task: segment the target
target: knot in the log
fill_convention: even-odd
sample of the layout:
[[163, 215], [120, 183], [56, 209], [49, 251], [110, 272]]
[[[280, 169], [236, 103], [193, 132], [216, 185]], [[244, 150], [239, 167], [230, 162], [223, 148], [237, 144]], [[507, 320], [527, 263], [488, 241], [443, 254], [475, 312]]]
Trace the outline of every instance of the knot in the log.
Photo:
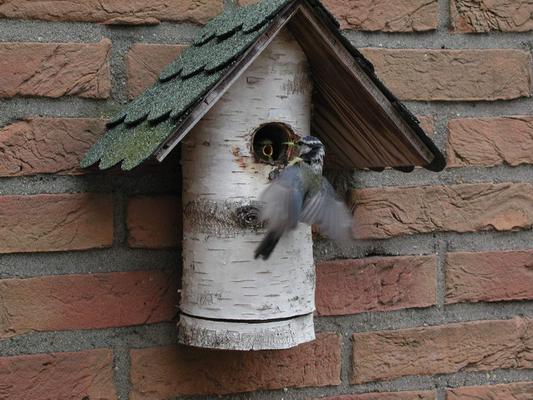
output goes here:
[[184, 229], [188, 232], [200, 232], [218, 235], [234, 235], [243, 230], [251, 230], [255, 231], [262, 228], [262, 223], [260, 220], [260, 210], [259, 203], [254, 201], [223, 201], [201, 200], [195, 200], [186, 204], [184, 208]]
[[254, 205], [243, 205], [235, 209], [235, 218], [237, 222], [241, 227], [245, 228], [249, 228], [256, 229], [261, 227], [262, 223], [260, 217], [260, 211], [258, 207]]

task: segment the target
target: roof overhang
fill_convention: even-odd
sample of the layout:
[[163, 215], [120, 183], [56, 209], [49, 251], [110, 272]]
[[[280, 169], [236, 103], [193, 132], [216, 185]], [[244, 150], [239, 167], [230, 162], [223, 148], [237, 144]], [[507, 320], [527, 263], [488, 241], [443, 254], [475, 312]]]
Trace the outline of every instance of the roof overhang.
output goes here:
[[[342, 34], [336, 21], [318, 0], [295, 0], [282, 2], [278, 0], [281, 5], [258, 36], [225, 69], [218, 72], [216, 82], [202, 95], [176, 120], [155, 121], [159, 129], [157, 133], [162, 138], [149, 151], [146, 157], [152, 155], [161, 162], [217, 102], [263, 51], [284, 27], [289, 28], [309, 59], [315, 86], [312, 125], [312, 134], [319, 137], [326, 145], [334, 165], [345, 168], [367, 168], [375, 170], [391, 167], [408, 173], [417, 165], [433, 171], [441, 171], [445, 166], [445, 160], [441, 152], [419, 126], [419, 122], [376, 76], [372, 65]], [[143, 160], [138, 157], [134, 162], [122, 162], [122, 169], [130, 169]], [[121, 160], [111, 157], [111, 162], [100, 163], [101, 168], [108, 167]], [[90, 165], [99, 159], [93, 154], [84, 165]], [[112, 125], [120, 124], [124, 117], [111, 121]], [[128, 129], [128, 117], [126, 117], [124, 130]], [[151, 125], [145, 121], [144, 132]], [[100, 144], [100, 154], [105, 146], [105, 142]], [[136, 119], [130, 126], [135, 127]]]
[[163, 161], [178, 144], [215, 104], [247, 69], [261, 54], [268, 46], [281, 30], [302, 7], [299, 0], [290, 2], [277, 16], [271, 23], [269, 27], [240, 57], [225, 73], [218, 83], [205, 95], [203, 99], [192, 108], [190, 114], [179, 124], [171, 135], [161, 145], [154, 153], [155, 157], [159, 162]]

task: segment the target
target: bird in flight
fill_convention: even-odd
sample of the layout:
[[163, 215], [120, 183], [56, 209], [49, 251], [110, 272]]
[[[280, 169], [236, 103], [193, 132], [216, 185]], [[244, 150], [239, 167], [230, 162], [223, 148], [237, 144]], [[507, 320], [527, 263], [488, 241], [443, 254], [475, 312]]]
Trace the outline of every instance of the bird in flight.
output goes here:
[[299, 222], [310, 224], [317, 224], [321, 233], [334, 240], [346, 242], [351, 238], [351, 216], [346, 206], [337, 196], [332, 186], [322, 174], [325, 151], [324, 146], [318, 138], [311, 136], [307, 136], [300, 139], [296, 144], [298, 148], [298, 154], [260, 196], [260, 200], [264, 205], [261, 211], [261, 220], [267, 223], [267, 233], [255, 251], [255, 258], [268, 259], [284, 233], [296, 228]]

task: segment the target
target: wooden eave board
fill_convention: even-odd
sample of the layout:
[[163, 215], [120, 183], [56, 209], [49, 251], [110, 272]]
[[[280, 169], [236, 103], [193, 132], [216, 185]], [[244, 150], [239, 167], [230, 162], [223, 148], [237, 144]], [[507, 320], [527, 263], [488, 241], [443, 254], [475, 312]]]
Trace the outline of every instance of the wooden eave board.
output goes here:
[[335, 154], [334, 161], [340, 166], [350, 168], [365, 168], [427, 166], [433, 162], [435, 155], [405, 121], [381, 90], [358, 64], [322, 20], [318, 18], [305, 1], [302, 6], [289, 23], [290, 28], [309, 58], [315, 85], [314, 112], [312, 124], [314, 134], [320, 137]]

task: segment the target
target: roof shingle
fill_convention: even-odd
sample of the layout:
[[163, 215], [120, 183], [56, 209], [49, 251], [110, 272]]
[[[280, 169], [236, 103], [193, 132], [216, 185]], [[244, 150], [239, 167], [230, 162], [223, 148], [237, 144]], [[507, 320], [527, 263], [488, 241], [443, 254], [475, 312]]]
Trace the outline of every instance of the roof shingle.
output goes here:
[[81, 162], [83, 168], [100, 161], [99, 168], [104, 169], [122, 162], [122, 169], [127, 170], [131, 169], [147, 159], [170, 134], [189, 109], [193, 105], [217, 83], [227, 68], [249, 47], [253, 44], [266, 28], [269, 20], [276, 16], [280, 9], [293, 0], [268, 0], [253, 5], [228, 9], [205, 25], [201, 30], [193, 44], [185, 50], [162, 72], [157, 82], [110, 119], [107, 125], [110, 129], [90, 150]]

